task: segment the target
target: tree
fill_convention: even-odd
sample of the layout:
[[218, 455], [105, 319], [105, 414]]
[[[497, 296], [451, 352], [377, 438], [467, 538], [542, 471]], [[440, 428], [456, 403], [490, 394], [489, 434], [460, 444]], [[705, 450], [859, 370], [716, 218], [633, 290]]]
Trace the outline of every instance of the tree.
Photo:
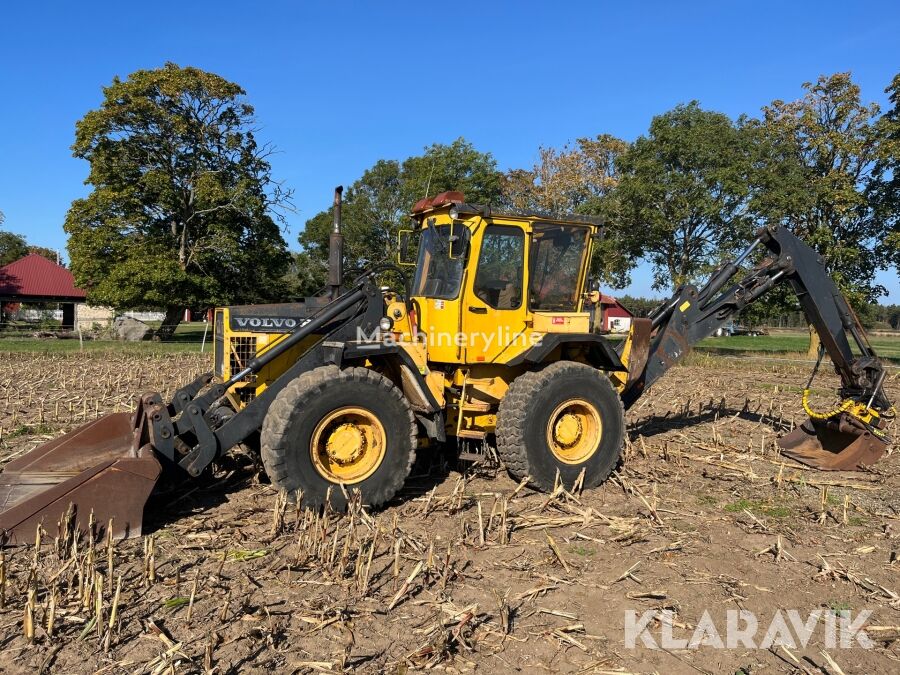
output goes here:
[[605, 133], [594, 138], [578, 138], [574, 146], [565, 145], [562, 149], [539, 147], [539, 159], [532, 169], [512, 169], [505, 174], [503, 184], [503, 205], [515, 211], [545, 213], [556, 215], [580, 214], [600, 217], [607, 222], [604, 238], [595, 245], [592, 263], [592, 273], [615, 287], [624, 287], [629, 282], [629, 273], [638, 258], [637, 252], [622, 235], [612, 195], [619, 179], [617, 161], [628, 146], [626, 142]]
[[880, 259], [888, 260], [896, 269], [900, 270], [900, 72], [886, 89], [893, 107], [880, 118], [876, 124], [876, 133], [878, 138], [877, 157], [868, 196], [874, 209], [873, 219], [876, 232], [884, 232], [885, 236], [882, 242], [876, 245], [876, 256]]
[[622, 295], [617, 298], [620, 305], [627, 309], [636, 317], [648, 317], [650, 313], [660, 305], [663, 300], [640, 297], [635, 297], [628, 295]]
[[28, 244], [28, 253], [40, 255], [53, 262], [57, 262], [58, 258], [58, 252], [54, 249], [38, 245], [34, 245]]
[[[346, 266], [348, 273], [395, 257], [399, 229], [408, 225], [406, 218], [415, 202], [427, 195], [433, 195], [448, 190], [461, 190], [469, 203], [495, 203], [500, 199], [501, 175], [491, 154], [477, 151], [472, 144], [461, 138], [448, 145], [434, 144], [426, 148], [423, 155], [410, 157], [402, 162], [395, 160], [379, 160], [345, 191], [342, 213]], [[330, 209], [321, 212], [308, 221], [298, 238], [310, 269], [307, 280], [325, 278], [329, 234], [331, 230], [333, 214]]]
[[0, 230], [0, 267], [4, 266], [21, 258], [28, 254], [28, 246], [25, 238], [21, 236], [11, 232]]
[[873, 215], [868, 196], [879, 150], [875, 124], [880, 108], [875, 104], [863, 105], [859, 87], [853, 83], [849, 72], [820, 77], [816, 83], [804, 83], [804, 96], [793, 102], [776, 101], [764, 108], [762, 118], [744, 120], [743, 125], [752, 142], [754, 162], [750, 177], [751, 191], [750, 208], [761, 224], [780, 224], [788, 228], [820, 253], [836, 282], [857, 309], [878, 297], [885, 290], [875, 282], [875, 273], [883, 264], [873, 252], [887, 234], [884, 223], [879, 224]]
[[746, 179], [749, 157], [746, 139], [741, 130], [724, 114], [703, 110], [695, 100], [654, 118], [647, 136], [640, 137], [619, 159], [620, 180], [615, 193], [624, 234], [630, 247], [641, 251], [653, 266], [653, 289], [663, 289], [694, 280], [710, 271], [712, 265], [746, 241], [751, 225], [746, 206], [748, 192]]
[[277, 220], [291, 197], [272, 177], [268, 158], [273, 148], [256, 144], [253, 109], [246, 101], [243, 88], [214, 74], [168, 62], [163, 68], [133, 72], [125, 81], [115, 77], [98, 109], [89, 112], [77, 123], [73, 155], [91, 163], [87, 182], [93, 189], [88, 197], [74, 201], [65, 221], [72, 270], [79, 285], [87, 290], [89, 302], [121, 308], [166, 308], [161, 335], [172, 333], [185, 307], [274, 300], [281, 296], [282, 278], [290, 259]]
[[539, 159], [531, 170], [517, 169], [509, 171], [504, 177], [503, 194], [505, 204], [518, 211], [539, 211], [555, 214], [570, 214], [578, 212], [589, 204], [597, 211], [597, 202], [607, 195], [616, 186], [618, 179], [616, 162], [627, 147], [627, 142], [606, 134], [591, 138], [578, 138], [573, 148], [567, 145], [558, 150], [550, 147], [539, 147]]

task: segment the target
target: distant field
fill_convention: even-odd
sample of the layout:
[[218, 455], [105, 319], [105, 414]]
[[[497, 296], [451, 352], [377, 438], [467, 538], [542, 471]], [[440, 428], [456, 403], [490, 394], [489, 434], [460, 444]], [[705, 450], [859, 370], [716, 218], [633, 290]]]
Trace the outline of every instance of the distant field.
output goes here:
[[[746, 336], [740, 336], [709, 338], [698, 344], [697, 350], [715, 353], [758, 352], [783, 353], [806, 353], [809, 342], [808, 332], [804, 331], [793, 333], [776, 333], [771, 335], [754, 337]], [[875, 336], [870, 338], [870, 344], [878, 355], [886, 359], [900, 361], [900, 337], [891, 337]]]

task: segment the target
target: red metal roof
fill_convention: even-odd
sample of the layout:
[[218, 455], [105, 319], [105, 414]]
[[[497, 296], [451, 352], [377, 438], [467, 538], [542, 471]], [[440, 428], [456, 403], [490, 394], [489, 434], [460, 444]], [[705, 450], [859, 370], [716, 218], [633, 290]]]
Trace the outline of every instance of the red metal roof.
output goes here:
[[600, 304], [608, 307], [617, 309], [625, 313], [618, 316], [633, 316], [632, 312], [628, 309], [620, 304], [615, 297], [604, 294], [601, 293]]
[[13, 298], [25, 301], [29, 298], [55, 299], [73, 301], [83, 301], [86, 297], [85, 291], [76, 287], [72, 273], [67, 269], [37, 254], [31, 254], [0, 268], [0, 296], [8, 299]]

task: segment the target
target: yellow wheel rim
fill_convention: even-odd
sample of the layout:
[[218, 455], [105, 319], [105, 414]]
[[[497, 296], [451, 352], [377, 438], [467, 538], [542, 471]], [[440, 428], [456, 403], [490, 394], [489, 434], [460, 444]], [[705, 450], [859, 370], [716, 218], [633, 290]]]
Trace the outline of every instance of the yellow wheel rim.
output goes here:
[[371, 411], [357, 407], [344, 407], [334, 411], [320, 421], [313, 432], [310, 449], [313, 466], [326, 479], [334, 483], [354, 484], [363, 481], [374, 473], [382, 463], [386, 449], [386, 437], [384, 429], [377, 417]]
[[560, 461], [567, 464], [579, 464], [585, 461], [595, 453], [599, 447], [602, 436], [602, 424], [599, 412], [593, 404], [583, 399], [577, 398], [565, 401], [555, 408], [549, 419], [547, 434], [548, 444], [554, 456]]

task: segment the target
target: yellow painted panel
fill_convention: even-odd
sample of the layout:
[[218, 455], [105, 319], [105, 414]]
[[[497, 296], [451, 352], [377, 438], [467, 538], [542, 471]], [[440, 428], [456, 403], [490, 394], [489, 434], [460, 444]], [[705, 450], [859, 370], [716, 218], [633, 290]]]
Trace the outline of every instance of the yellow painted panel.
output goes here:
[[559, 313], [535, 313], [533, 316], [533, 326], [535, 330], [544, 333], [586, 333], [590, 332], [590, 313]]

